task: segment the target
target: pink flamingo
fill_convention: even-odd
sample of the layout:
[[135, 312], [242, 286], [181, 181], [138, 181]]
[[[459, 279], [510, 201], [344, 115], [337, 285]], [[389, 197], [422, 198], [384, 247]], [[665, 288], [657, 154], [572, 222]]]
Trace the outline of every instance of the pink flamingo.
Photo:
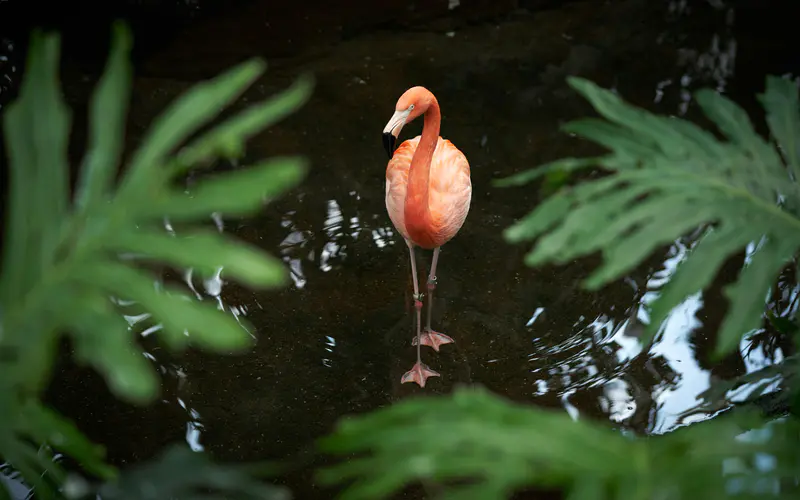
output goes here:
[[[472, 190], [469, 165], [465, 155], [449, 141], [439, 137], [441, 117], [439, 105], [434, 95], [424, 87], [417, 86], [407, 90], [397, 101], [395, 112], [383, 131], [383, 141], [390, 159], [387, 166], [385, 202], [390, 219], [409, 247], [414, 290], [414, 301], [417, 321], [416, 336], [412, 342], [417, 348], [417, 363], [401, 378], [401, 383], [414, 382], [423, 388], [428, 377], [441, 375], [421, 362], [420, 345], [428, 345], [438, 352], [440, 345], [454, 342], [453, 338], [431, 329], [431, 312], [433, 292], [436, 285], [436, 270], [441, 246], [454, 237], [463, 225], [469, 210]], [[421, 331], [422, 296], [419, 289], [414, 246], [434, 250], [427, 286], [429, 303], [425, 330]], [[394, 145], [403, 126], [424, 114], [422, 135], [405, 141], [393, 152]]]

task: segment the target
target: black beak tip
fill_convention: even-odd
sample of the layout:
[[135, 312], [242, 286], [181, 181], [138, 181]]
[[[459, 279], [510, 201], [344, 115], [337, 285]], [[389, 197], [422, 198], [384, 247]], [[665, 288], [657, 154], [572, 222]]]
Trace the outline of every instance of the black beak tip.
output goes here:
[[394, 148], [396, 139], [391, 133], [383, 133], [382, 138], [384, 147], [390, 159], [393, 157]]

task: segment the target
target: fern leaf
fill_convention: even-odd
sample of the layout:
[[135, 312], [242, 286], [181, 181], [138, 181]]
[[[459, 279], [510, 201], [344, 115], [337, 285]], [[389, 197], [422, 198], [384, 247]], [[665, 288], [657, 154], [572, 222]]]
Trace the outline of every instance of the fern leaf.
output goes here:
[[86, 470], [103, 478], [113, 478], [117, 472], [106, 464], [100, 459], [94, 458], [104, 454], [103, 448], [89, 441], [77, 428], [72, 422], [66, 419], [56, 412], [36, 403], [30, 402], [21, 409], [19, 419], [23, 424], [24, 433], [29, 437], [42, 444], [48, 444], [59, 448], [72, 456], [89, 458], [82, 465]]
[[192, 338], [201, 345], [219, 350], [238, 350], [251, 344], [252, 338], [248, 331], [231, 315], [219, 310], [211, 304], [200, 304], [188, 294], [169, 286], [159, 292], [155, 281], [146, 274], [131, 267], [117, 262], [95, 262], [82, 269], [81, 276], [75, 279], [87, 286], [100, 286], [111, 294], [137, 302], [149, 312], [164, 326], [165, 340], [175, 349], [184, 348]]
[[800, 240], [796, 234], [770, 235], [751, 258], [751, 262], [745, 265], [736, 283], [726, 288], [725, 294], [729, 300], [729, 310], [720, 328], [717, 354], [722, 355], [738, 345], [743, 335], [761, 326], [768, 290], [777, 278], [778, 273], [788, 262], [800, 246]]
[[6, 241], [13, 242], [4, 253], [0, 299], [26, 293], [48, 268], [61, 234], [61, 227], [64, 222], [68, 194], [66, 154], [70, 117], [59, 91], [57, 73], [59, 54], [59, 37], [51, 35], [46, 36], [37, 31], [32, 35], [27, 66], [28, 77], [23, 81], [19, 99], [8, 106], [3, 117], [10, 163], [17, 166], [8, 172], [10, 177], [7, 234]]
[[123, 232], [109, 241], [109, 250], [132, 252], [146, 256], [150, 259], [169, 264], [179, 269], [192, 267], [203, 274], [212, 275], [221, 267], [225, 274], [246, 285], [258, 287], [276, 287], [285, 285], [287, 275], [284, 265], [281, 261], [247, 245], [222, 236], [218, 233], [202, 230], [183, 232], [176, 236], [166, 235], [163, 231], [142, 230], [135, 232]]
[[218, 113], [222, 107], [228, 105], [246, 89], [265, 69], [265, 64], [259, 60], [251, 60], [237, 66], [217, 77], [197, 85], [192, 89], [178, 98], [154, 123], [145, 136], [141, 145], [133, 155], [121, 185], [119, 194], [122, 198], [139, 196], [148, 190], [148, 184], [171, 172], [164, 172], [159, 175], [159, 171], [167, 162], [167, 155], [174, 150], [195, 131]]
[[295, 111], [309, 98], [313, 84], [313, 78], [308, 75], [304, 75], [285, 91], [259, 104], [253, 106], [210, 130], [182, 149], [178, 156], [178, 161], [175, 166], [175, 173], [179, 173], [184, 169], [195, 164], [220, 155], [228, 157], [239, 157], [244, 142], [256, 133], [284, 118]]
[[650, 322], [659, 326], [667, 317], [674, 306], [684, 300], [688, 296], [702, 290], [710, 284], [725, 261], [729, 256], [745, 248], [753, 239], [753, 234], [749, 232], [741, 232], [739, 226], [725, 224], [712, 229], [701, 239], [692, 250], [693, 257], [678, 267], [667, 284], [660, 290], [657, 298], [650, 306]]
[[[669, 243], [709, 219], [709, 214], [696, 204], [679, 204], [686, 201], [679, 196], [665, 196], [658, 199], [658, 203], [640, 204], [630, 210], [624, 219], [637, 221], [638, 225], [628, 236], [617, 239], [604, 249], [604, 264], [586, 280], [586, 289], [595, 290], [607, 283], [619, 278], [634, 268], [637, 263], [641, 262], [660, 246]], [[660, 220], [665, 210], [669, 210], [670, 219]]]
[[766, 110], [766, 118], [773, 136], [781, 147], [785, 159], [791, 169], [795, 181], [800, 181], [800, 104], [798, 98], [798, 88], [792, 81], [768, 75], [766, 82], [766, 91], [758, 97]]
[[[650, 498], [657, 493], [671, 492], [670, 498], [705, 498], [723, 490], [727, 479], [719, 473], [722, 463], [733, 458], [751, 460], [754, 455], [774, 447], [779, 440], [753, 445], [740, 441], [736, 436], [742, 432], [737, 418], [703, 424], [701, 429], [687, 429], [652, 438], [627, 437], [609, 428], [583, 420], [575, 422], [565, 414], [513, 404], [478, 388], [460, 388], [448, 396], [408, 398], [387, 408], [341, 420], [333, 434], [321, 440], [318, 445], [326, 452], [346, 459], [319, 471], [318, 478], [322, 483], [346, 487], [341, 497], [348, 500], [390, 498], [408, 485], [418, 482], [438, 485], [444, 498], [457, 499], [481, 498], [490, 499], [509, 498], [514, 491], [533, 485], [561, 486], [569, 498], [581, 498], [590, 493], [617, 492], [619, 498]], [[747, 485], [756, 483], [772, 473], [745, 469], [736, 479]], [[702, 483], [688, 480], [703, 477]]]
[[593, 158], [577, 159], [575, 158], [565, 158], [541, 166], [503, 179], [494, 180], [493, 183], [496, 187], [506, 187], [526, 184], [541, 177], [556, 173], [568, 173], [577, 170], [597, 165], [599, 158]]
[[751, 190], [758, 194], [767, 201], [775, 202], [775, 195], [768, 187], [773, 187], [778, 189], [787, 184], [788, 172], [781, 163], [778, 155], [774, 149], [756, 133], [746, 112], [731, 100], [710, 89], [701, 89], [696, 94], [696, 100], [706, 114], [734, 144], [741, 146], [747, 153], [749, 162], [754, 168], [758, 176], [762, 178], [762, 182], [751, 184]]
[[[722, 327], [719, 349], [735, 348], [740, 337], [761, 322], [765, 293], [781, 268], [800, 246], [800, 220], [790, 207], [800, 207], [800, 184], [792, 181], [777, 151], [756, 133], [744, 110], [728, 99], [710, 90], [699, 90], [696, 98], [707, 115], [729, 140], [721, 141], [697, 126], [681, 119], [660, 117], [625, 103], [620, 97], [585, 80], [570, 77], [569, 84], [588, 99], [605, 120], [591, 118], [571, 122], [562, 128], [603, 145], [611, 151], [610, 155], [590, 160], [612, 173], [608, 176], [563, 189], [504, 232], [508, 241], [538, 240], [525, 259], [526, 264], [563, 263], [602, 250], [603, 263], [583, 284], [590, 289], [597, 289], [629, 272], [663, 244], [667, 244], [697, 228], [711, 223], [718, 227], [689, 254], [654, 304], [649, 333], [655, 333], [672, 308], [707, 285], [726, 258], [753, 242], [766, 238], [770, 243], [760, 251], [728, 292], [732, 311]], [[796, 146], [789, 134], [795, 131], [797, 92], [789, 83], [771, 82], [763, 99], [773, 131], [791, 162], [790, 149]], [[514, 175], [513, 186], [533, 177], [525, 172]], [[570, 158], [565, 165], [584, 164]]]
[[216, 500], [226, 498], [234, 498], [238, 500], [288, 500], [291, 496], [286, 488], [267, 485], [247, 474], [241, 464], [221, 465], [213, 463], [207, 453], [198, 453], [191, 450], [185, 445], [172, 445], [160, 453], [150, 462], [137, 465], [122, 473], [116, 480], [106, 483], [97, 493], [97, 497], [106, 500], [142, 500], [144, 491], [152, 499], [177, 499]]
[[[654, 115], [626, 103], [614, 93], [601, 88], [590, 81], [570, 76], [568, 83], [588, 100], [598, 112], [608, 120], [620, 126], [620, 130], [615, 133], [610, 129], [611, 137], [626, 137], [634, 141], [638, 146], [629, 143], [620, 149], [626, 152], [631, 153], [644, 160], [648, 156], [637, 149], [645, 147], [652, 151], [657, 151], [662, 155], [673, 160], [685, 160], [698, 156], [698, 147], [694, 141], [687, 141], [683, 133], [675, 129], [672, 120]], [[593, 128], [599, 128], [601, 124], [591, 119]], [[574, 125], [566, 127], [574, 131]]]
[[106, 380], [112, 392], [129, 402], [142, 404], [152, 402], [158, 394], [159, 382], [154, 368], [137, 346], [130, 328], [106, 296], [97, 294], [85, 294], [68, 307], [74, 313], [70, 316], [69, 327], [73, 337], [75, 359], [80, 363], [94, 367]]
[[[36, 449], [27, 441], [15, 438], [11, 438], [3, 442], [3, 458], [19, 472], [33, 489], [37, 497], [49, 500], [58, 498], [57, 493], [57, 483], [64, 480], [65, 474], [58, 463], [53, 460], [52, 454], [45, 449]], [[5, 488], [1, 484], [0, 489]]]
[[[117, 397], [142, 404], [155, 398], [159, 387], [157, 375], [111, 301], [111, 296], [136, 302], [158, 325], [158, 337], [175, 350], [192, 344], [222, 352], [234, 352], [253, 344], [252, 326], [209, 303], [202, 303], [178, 287], [167, 286], [140, 265], [143, 260], [208, 271], [223, 268], [227, 275], [253, 287], [272, 288], [286, 282], [286, 270], [278, 260], [225, 235], [197, 229], [215, 211], [241, 216], [254, 212], [298, 183], [308, 167], [301, 158], [278, 158], [205, 180], [187, 193], [172, 186], [178, 173], [200, 161], [213, 161], [232, 150], [239, 151], [247, 138], [301, 106], [309, 96], [311, 79], [305, 78], [281, 96], [238, 114], [204, 134], [187, 148], [182, 143], [239, 95], [263, 72], [264, 62], [254, 59], [198, 86], [181, 96], [157, 119], [129, 163], [119, 187], [113, 182], [119, 167], [130, 86], [130, 32], [122, 25], [114, 24], [111, 56], [91, 101], [89, 147], [82, 164], [74, 206], [68, 204], [66, 147], [69, 135], [69, 115], [58, 93], [58, 37], [34, 34], [20, 98], [9, 107], [4, 117], [12, 178], [10, 212], [0, 287], [0, 352], [13, 354], [3, 359], [3, 376], [0, 380], [0, 410], [14, 416], [45, 388], [60, 333], [71, 333], [77, 359], [99, 371]], [[38, 497], [48, 498], [54, 491], [40, 475], [56, 465], [17, 443], [21, 433], [34, 432], [20, 422], [0, 428], [0, 453], [36, 487]], [[51, 444], [85, 464], [102, 464], [101, 455], [50, 413], [37, 416], [72, 439]], [[164, 215], [186, 222], [185, 232], [175, 238], [161, 230]], [[36, 434], [35, 438], [47, 442], [50, 437]]]
[[88, 141], [88, 149], [81, 168], [75, 200], [78, 210], [85, 210], [98, 203], [109, 194], [120, 159], [124, 143], [125, 124], [130, 93], [132, 68], [129, 59], [132, 42], [130, 32], [124, 24], [118, 22], [113, 25], [114, 36], [112, 38], [111, 57], [90, 103], [90, 131]]
[[[657, 144], [648, 138], [640, 136], [636, 131], [629, 130], [617, 125], [592, 118], [586, 118], [572, 121], [560, 127], [563, 131], [577, 135], [596, 142], [615, 152], [620, 157], [624, 156], [644, 160], [654, 156], [658, 153]], [[619, 169], [636, 167], [635, 163], [620, 162]]]
[[540, 209], [531, 213], [504, 231], [504, 236], [508, 241], [517, 242], [537, 237], [553, 227], [558, 221], [570, 212], [570, 208], [581, 201], [601, 194], [606, 191], [613, 189], [624, 181], [614, 176], [589, 183], [585, 183], [574, 188], [568, 188], [552, 196], [543, 202]]
[[197, 182], [190, 193], [165, 189], [160, 197], [136, 208], [136, 217], [152, 218], [157, 215], [162, 215], [177, 221], [202, 217], [214, 212], [219, 212], [229, 216], [238, 216], [251, 213], [276, 196], [294, 187], [302, 180], [307, 170], [307, 164], [302, 158], [274, 158], [260, 164]]

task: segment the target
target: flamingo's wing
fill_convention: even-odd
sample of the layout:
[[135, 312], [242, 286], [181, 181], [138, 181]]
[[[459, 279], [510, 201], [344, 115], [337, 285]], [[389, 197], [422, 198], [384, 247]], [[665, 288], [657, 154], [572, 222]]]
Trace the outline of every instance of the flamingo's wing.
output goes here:
[[436, 148], [431, 166], [429, 204], [433, 228], [438, 237], [443, 243], [452, 238], [461, 228], [467, 216], [470, 207], [472, 190], [469, 164], [464, 154], [449, 141], [440, 138]]
[[385, 201], [388, 214], [397, 231], [408, 241], [408, 236], [404, 221], [404, 212], [409, 170], [412, 158], [420, 139], [420, 135], [402, 143], [395, 151], [393, 156], [388, 163], [386, 173], [386, 184]]

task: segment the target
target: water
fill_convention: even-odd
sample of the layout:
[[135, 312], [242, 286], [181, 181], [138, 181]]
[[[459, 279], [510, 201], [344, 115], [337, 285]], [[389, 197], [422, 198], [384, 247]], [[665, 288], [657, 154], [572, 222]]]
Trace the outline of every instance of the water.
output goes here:
[[[149, 408], [134, 408], [112, 399], [97, 376], [63, 361], [48, 396], [52, 404], [74, 418], [92, 439], [108, 445], [109, 460], [120, 465], [152, 457], [166, 443], [181, 440], [222, 460], [245, 461], [299, 456], [312, 461], [313, 440], [329, 432], [339, 417], [385, 406], [416, 393], [446, 394], [459, 384], [480, 384], [515, 401], [562, 409], [574, 417], [601, 419], [640, 433], [661, 434], [687, 422], [682, 416], [711, 381], [732, 378], [781, 359], [787, 347], [762, 342], [713, 366], [708, 359], [725, 306], [720, 287], [731, 280], [736, 266], [727, 266], [711, 289], [686, 300], [669, 318], [663, 340], [643, 349], [636, 337], [647, 317], [638, 305], [650, 300], [687, 250], [680, 241], [660, 251], [630, 275], [594, 294], [578, 287], [599, 261], [596, 256], [558, 267], [527, 269], [521, 261], [527, 247], [505, 244], [500, 232], [542, 200], [534, 187], [501, 190], [490, 187], [490, 181], [558, 157], [591, 155], [597, 148], [559, 132], [558, 125], [592, 112], [563, 82], [568, 74], [584, 76], [651, 110], [697, 118], [689, 92], [706, 85], [726, 91], [761, 117], [752, 95], [762, 90], [764, 74], [787, 72], [786, 58], [758, 56], [757, 49], [775, 42], [769, 35], [739, 28], [737, 10], [726, 2], [572, 2], [533, 14], [523, 11], [473, 24], [433, 20], [417, 28], [366, 29], [337, 45], [319, 44], [298, 55], [270, 61], [272, 70], [243, 98], [244, 104], [284, 89], [300, 72], [312, 71], [318, 83], [312, 99], [300, 112], [250, 142], [248, 158], [303, 153], [314, 166], [306, 182], [256, 216], [242, 221], [210, 216], [209, 223], [283, 258], [292, 273], [292, 286], [276, 293], [253, 292], [226, 281], [224, 274], [205, 281], [199, 276], [183, 277], [201, 297], [251, 321], [258, 329], [258, 344], [247, 356], [223, 357], [194, 352], [172, 359], [156, 347], [150, 349], [165, 374], [163, 400]], [[472, 167], [473, 203], [465, 227], [441, 252], [433, 326], [457, 340], [437, 354], [423, 350], [423, 360], [442, 374], [423, 389], [398, 381], [413, 363], [411, 289], [407, 250], [386, 215], [383, 197], [386, 160], [379, 135], [400, 94], [411, 85], [425, 85], [436, 93], [443, 111], [442, 134], [466, 153]], [[237, 61], [220, 46], [216, 58], [182, 43], [178, 43], [140, 64], [131, 119], [130, 148], [163, 106], [210, 67], [227, 67]], [[303, 469], [282, 479], [301, 498], [330, 498]], [[64, 82], [74, 108], [82, 104], [92, 84], [76, 70]], [[431, 253], [418, 251], [420, 274], [427, 271]], [[309, 11], [305, 30], [326, 24]], [[419, 134], [420, 122], [406, 127], [401, 140]]]

